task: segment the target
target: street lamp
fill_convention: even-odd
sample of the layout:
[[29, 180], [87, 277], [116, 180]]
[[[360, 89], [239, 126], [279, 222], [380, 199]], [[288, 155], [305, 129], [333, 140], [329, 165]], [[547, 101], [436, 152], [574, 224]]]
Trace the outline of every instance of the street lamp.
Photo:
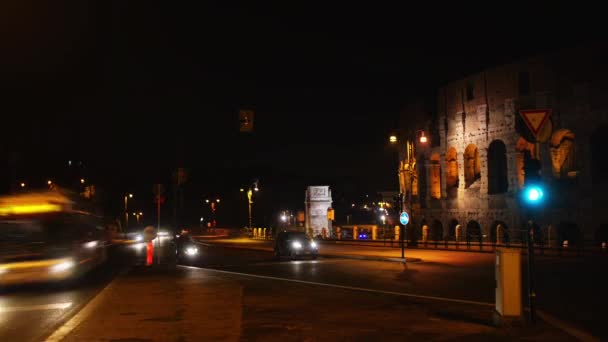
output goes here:
[[[252, 228], [252, 212], [253, 196], [254, 192], [258, 192], [259, 190], [258, 183], [257, 179], [248, 189], [247, 191], [248, 205], [248, 214], [249, 228]], [[243, 188], [240, 188], [241, 192], [245, 192]]]
[[128, 200], [129, 198], [133, 198], [133, 194], [129, 193], [124, 196], [125, 215], [125, 229], [128, 230], [128, 223], [129, 219], [128, 210]]
[[[399, 174], [401, 179], [401, 173], [407, 173], [409, 180], [409, 188], [404, 186], [406, 194], [403, 194], [400, 190], [399, 197], [399, 211], [404, 211], [403, 204], [404, 195], [407, 195], [407, 211], [410, 217], [410, 221], [411, 223], [412, 209], [413, 185], [416, 174], [415, 143], [417, 134], [420, 132], [419, 141], [422, 144], [426, 144], [428, 140], [423, 130], [416, 130], [405, 135], [405, 163], [399, 163]], [[400, 241], [402, 252], [402, 258], [404, 258], [404, 244], [405, 226], [400, 224], [401, 229], [400, 232]], [[397, 144], [399, 139], [396, 134], [392, 134], [389, 138], [389, 142], [392, 144]]]
[[27, 183], [21, 182], [20, 185], [21, 188], [25, 188], [26, 184]]
[[84, 184], [85, 183], [85, 179], [83, 178], [81, 178], [80, 181], [81, 184]]

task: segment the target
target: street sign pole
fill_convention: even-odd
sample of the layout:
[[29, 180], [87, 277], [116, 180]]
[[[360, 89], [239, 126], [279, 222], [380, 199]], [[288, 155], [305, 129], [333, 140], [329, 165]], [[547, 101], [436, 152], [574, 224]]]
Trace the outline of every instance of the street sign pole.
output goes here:
[[406, 226], [409, 222], [409, 216], [407, 212], [403, 211], [401, 213], [399, 218], [400, 222], [400, 235], [401, 253], [401, 257], [405, 262], [405, 256], [404, 252], [405, 246], [404, 242], [405, 228]]

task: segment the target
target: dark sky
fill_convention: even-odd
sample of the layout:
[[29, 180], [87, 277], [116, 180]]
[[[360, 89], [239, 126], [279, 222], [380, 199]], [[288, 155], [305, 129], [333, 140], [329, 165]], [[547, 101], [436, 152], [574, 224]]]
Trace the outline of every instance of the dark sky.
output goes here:
[[[154, 181], [167, 181], [170, 170], [180, 165], [191, 169], [190, 193], [192, 197], [228, 193], [256, 177], [273, 191], [272, 205], [302, 203], [304, 185], [324, 183], [346, 194], [395, 189], [394, 152], [386, 146], [386, 135], [396, 124], [400, 110], [409, 100], [427, 94], [439, 85], [491, 65], [597, 38], [600, 23], [588, 17], [593, 9], [580, 10], [552, 3], [550, 7], [510, 4], [504, 7], [463, 8], [461, 4], [393, 7], [370, 3], [363, 7], [289, 2], [281, 6], [228, 6], [222, 2], [200, 1], [196, 4], [113, 1], [80, 1], [69, 4], [4, 4], [0, 12], [2, 51], [0, 59], [4, 98], [2, 151], [4, 159], [14, 160], [5, 179], [42, 179], [61, 170], [67, 159], [84, 159], [89, 175], [113, 191], [147, 191]], [[246, 136], [238, 132], [238, 108], [250, 108], [256, 111], [255, 133]]]

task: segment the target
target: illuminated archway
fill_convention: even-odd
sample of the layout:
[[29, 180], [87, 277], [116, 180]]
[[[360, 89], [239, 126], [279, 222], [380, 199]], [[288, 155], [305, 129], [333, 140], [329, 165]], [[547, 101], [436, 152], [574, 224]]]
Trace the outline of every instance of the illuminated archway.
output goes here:
[[574, 133], [567, 129], [560, 129], [553, 133], [550, 142], [550, 149], [553, 173], [555, 178], [560, 178], [575, 177], [575, 137]]
[[430, 160], [430, 181], [429, 179], [430, 185], [430, 196], [435, 199], [441, 199], [441, 173], [440, 156], [436, 153], [432, 153]]
[[516, 151], [518, 152], [516, 156], [516, 165], [517, 171], [518, 185], [520, 189], [524, 187], [525, 176], [524, 167], [525, 155], [528, 154], [530, 158], [535, 156], [535, 145], [522, 137], [517, 140], [516, 146]]
[[469, 187], [476, 181], [481, 178], [481, 164], [480, 164], [478, 148], [473, 144], [469, 144], [465, 150], [464, 155], [465, 187]]
[[447, 152], [445, 157], [446, 161], [446, 188], [448, 197], [456, 197], [457, 191], [459, 184], [459, 172], [458, 167], [457, 152], [454, 147], [450, 147]]

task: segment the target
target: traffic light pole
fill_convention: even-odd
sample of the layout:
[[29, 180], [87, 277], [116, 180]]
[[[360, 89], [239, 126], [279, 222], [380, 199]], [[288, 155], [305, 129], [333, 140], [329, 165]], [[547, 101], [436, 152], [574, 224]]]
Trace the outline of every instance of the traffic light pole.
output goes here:
[[528, 221], [527, 234], [527, 246], [528, 280], [527, 284], [528, 290], [529, 319], [530, 323], [535, 323], [535, 305], [536, 297], [534, 275], [534, 250], [533, 246], [534, 242], [534, 222], [532, 218]]

